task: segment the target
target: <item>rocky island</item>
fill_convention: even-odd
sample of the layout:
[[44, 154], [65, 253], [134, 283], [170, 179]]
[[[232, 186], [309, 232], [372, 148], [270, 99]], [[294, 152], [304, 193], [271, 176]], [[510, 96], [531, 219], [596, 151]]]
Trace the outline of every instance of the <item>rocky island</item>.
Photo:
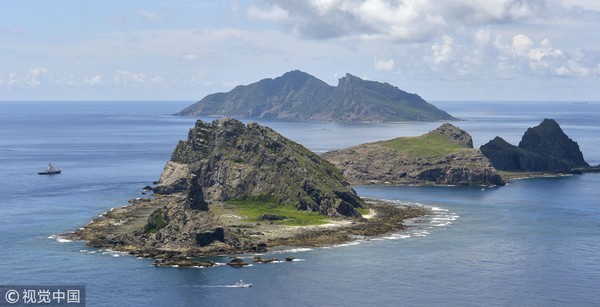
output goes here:
[[416, 137], [401, 137], [390, 140], [364, 144], [345, 149], [324, 153], [323, 157], [338, 167], [349, 182], [353, 184], [424, 184], [447, 185], [472, 185], [491, 186], [502, 185], [506, 183], [490, 162], [478, 149], [474, 149], [472, 138], [467, 132], [446, 122], [438, 128], [426, 134]]
[[[90, 246], [128, 252], [135, 255], [157, 259], [157, 265], [203, 266], [212, 265], [200, 257], [212, 255], [228, 255], [251, 252], [263, 252], [273, 246], [321, 246], [349, 241], [356, 235], [367, 236], [379, 235], [403, 228], [402, 220], [429, 213], [421, 207], [402, 207], [380, 201], [366, 201], [359, 197], [335, 166], [300, 145], [285, 138], [269, 128], [253, 123], [246, 125], [234, 119], [225, 118], [209, 123], [198, 121], [189, 132], [187, 140], [179, 142], [154, 189], [154, 198], [132, 200], [129, 205], [109, 211], [79, 230], [66, 236], [72, 239], [86, 240]], [[231, 265], [243, 265], [237, 261]]]
[[510, 144], [500, 137], [497, 137], [481, 147], [482, 153], [491, 161], [495, 168], [502, 171], [533, 174], [540, 173], [567, 173], [580, 172], [589, 168], [588, 163], [584, 160], [583, 155], [577, 143], [569, 138], [563, 131], [555, 120], [551, 119], [544, 119], [538, 126], [527, 129], [522, 138], [518, 146]]
[[390, 84], [364, 80], [348, 73], [340, 79], [337, 86], [331, 86], [313, 76], [296, 69], [274, 79], [269, 78], [247, 85], [240, 85], [228, 92], [211, 94], [174, 115], [183, 116], [207, 116], [214, 115], [251, 118], [267, 118], [354, 122], [379, 122], [456, 120], [454, 117], [430, 104], [416, 94], [408, 93]]

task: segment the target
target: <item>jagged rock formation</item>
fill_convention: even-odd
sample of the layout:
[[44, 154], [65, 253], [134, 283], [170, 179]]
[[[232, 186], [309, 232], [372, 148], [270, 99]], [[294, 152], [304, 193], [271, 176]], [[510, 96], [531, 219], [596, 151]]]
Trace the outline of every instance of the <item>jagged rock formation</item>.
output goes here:
[[[199, 121], [189, 133], [188, 140], [180, 141], [164, 171], [156, 191], [160, 193], [164, 191], [180, 191], [184, 180], [190, 207], [202, 210], [207, 210], [206, 202], [248, 199], [266, 196], [276, 199], [277, 203], [286, 206], [294, 206], [300, 210], [316, 211], [329, 216], [360, 216], [354, 208], [361, 208], [361, 200], [337, 170], [330, 164], [302, 146], [285, 138], [269, 128], [253, 123], [246, 125], [237, 120], [226, 118], [210, 123]], [[172, 169], [186, 169], [190, 172], [176, 172]]]
[[405, 92], [389, 84], [363, 80], [350, 74], [340, 79], [337, 86], [331, 86], [320, 80], [306, 73], [295, 70], [274, 79], [264, 79], [258, 82], [244, 86], [238, 86], [229, 92], [212, 94], [207, 96], [198, 102], [186, 108], [175, 115], [191, 116], [204, 115], [221, 115], [252, 118], [275, 118], [290, 119], [336, 121], [382, 122], [391, 121], [421, 121], [454, 120], [452, 116], [430, 104], [417, 95]]
[[452, 185], [480, 185], [489, 186], [506, 184], [492, 166], [488, 159], [483, 156], [479, 150], [472, 148], [472, 138], [468, 133], [450, 124], [443, 124], [439, 128], [419, 137], [409, 138], [399, 138], [387, 141], [364, 144], [346, 149], [325, 153], [323, 157], [338, 167], [352, 184], [379, 184], [383, 183], [400, 184], [429, 184]]
[[584, 168], [589, 166], [585, 161], [577, 143], [570, 139], [562, 130], [557, 122], [551, 119], [545, 119], [540, 125], [528, 129], [523, 136], [518, 146], [510, 144], [501, 138], [497, 137], [481, 147], [482, 153], [490, 159], [495, 168], [507, 171], [530, 172], [570, 172], [577, 168]]
[[473, 148], [473, 141], [471, 136], [465, 131], [449, 123], [445, 123], [441, 125], [441, 126], [434, 130], [434, 132], [438, 133], [446, 137], [450, 141], [459, 145], [466, 148]]

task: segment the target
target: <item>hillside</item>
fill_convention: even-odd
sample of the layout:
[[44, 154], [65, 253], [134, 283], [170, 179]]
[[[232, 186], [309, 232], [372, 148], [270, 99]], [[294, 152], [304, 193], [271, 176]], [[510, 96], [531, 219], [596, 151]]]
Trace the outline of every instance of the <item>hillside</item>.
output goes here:
[[192, 105], [175, 114], [181, 116], [195, 116], [218, 115], [251, 118], [270, 118], [329, 121], [360, 122], [428, 121], [447, 120], [454, 120], [452, 116], [430, 104], [417, 95], [408, 93], [390, 84], [364, 80], [349, 74], [340, 79], [337, 86], [332, 86], [306, 73], [295, 70], [274, 79], [264, 79], [252, 84], [238, 86], [226, 93], [217, 93], [209, 95]]
[[451, 185], [505, 185], [503, 179], [498, 175], [488, 159], [483, 156], [479, 150], [472, 148], [472, 138], [468, 133], [450, 124], [443, 124], [438, 128], [426, 134], [416, 137], [401, 137], [390, 140], [364, 144], [349, 148], [325, 153], [323, 157], [338, 167], [343, 173], [345, 178], [353, 184], [428, 184]]

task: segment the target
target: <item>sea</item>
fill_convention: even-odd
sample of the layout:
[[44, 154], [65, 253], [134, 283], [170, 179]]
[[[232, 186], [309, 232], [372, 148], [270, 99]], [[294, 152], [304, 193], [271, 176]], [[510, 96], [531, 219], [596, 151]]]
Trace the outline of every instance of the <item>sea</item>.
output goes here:
[[[433, 211], [430, 216], [406, 221], [409, 229], [375, 238], [360, 238], [346, 244], [321, 248], [279, 248], [261, 256], [282, 258], [289, 256], [296, 260], [238, 268], [227, 267], [228, 257], [211, 258], [221, 265], [209, 268], [154, 267], [152, 261], [109, 250], [87, 247], [84, 243], [65, 240], [59, 234], [76, 230], [104, 212], [127, 204], [129, 199], [152, 196], [141, 194], [143, 187], [157, 180], [178, 141], [185, 139], [196, 118], [170, 116], [192, 102], [188, 101], [3, 101], [0, 105], [0, 287], [51, 287], [73, 285], [84, 286], [86, 306], [600, 306], [600, 173], [546, 178], [515, 180], [506, 186], [490, 188], [455, 186], [400, 186], [388, 185], [354, 186], [360, 196], [389, 200], [401, 205], [425, 206]], [[593, 165], [600, 164], [600, 102], [564, 102], [438, 101], [435, 105], [462, 120], [453, 123], [472, 134], [476, 148], [497, 136], [517, 145], [525, 130], [538, 124], [545, 118], [554, 118], [572, 139], [578, 142], [586, 160]], [[342, 123], [260, 120], [260, 124], [266, 125], [317, 153], [400, 136], [416, 136], [436, 128], [441, 123]], [[62, 169], [62, 174], [50, 176], [36, 175], [50, 163]], [[232, 285], [241, 280], [252, 284], [252, 288], [237, 288]], [[253, 254], [239, 256], [249, 261]]]

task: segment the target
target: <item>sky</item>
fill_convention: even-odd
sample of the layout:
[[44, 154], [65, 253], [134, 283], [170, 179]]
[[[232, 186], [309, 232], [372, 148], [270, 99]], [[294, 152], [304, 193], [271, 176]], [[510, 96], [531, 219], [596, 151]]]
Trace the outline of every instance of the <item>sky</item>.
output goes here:
[[241, 1], [41, 0], [2, 0], [0, 4], [0, 100], [198, 100], [211, 93], [228, 91], [237, 85], [252, 83], [265, 78], [273, 78], [298, 68], [334, 86], [347, 73], [366, 79], [388, 83], [429, 100], [521, 100], [600, 101], [600, 0], [249, 0]]

